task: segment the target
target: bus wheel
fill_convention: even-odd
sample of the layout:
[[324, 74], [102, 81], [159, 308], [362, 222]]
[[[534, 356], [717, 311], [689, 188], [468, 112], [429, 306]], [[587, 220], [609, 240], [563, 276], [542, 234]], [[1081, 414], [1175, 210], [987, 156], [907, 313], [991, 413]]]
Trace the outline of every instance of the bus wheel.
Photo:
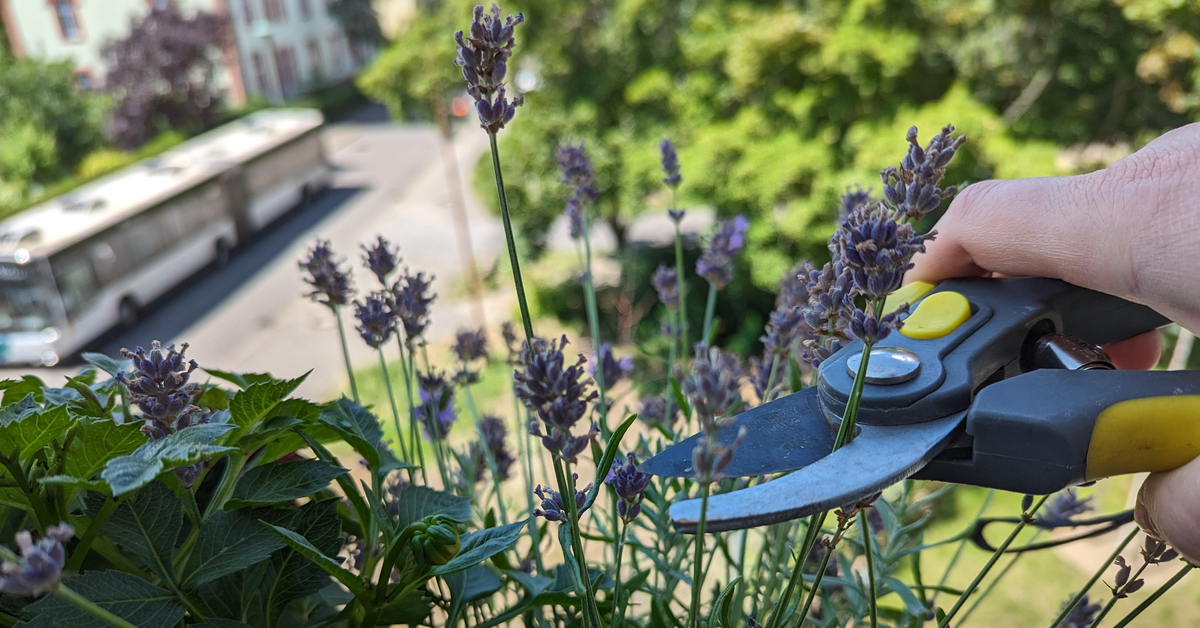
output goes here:
[[227, 241], [223, 239], [219, 239], [216, 243], [215, 247], [214, 264], [217, 268], [221, 268], [225, 266], [229, 263], [231, 256], [231, 247]]
[[126, 329], [130, 329], [137, 323], [139, 316], [138, 308], [136, 304], [130, 296], [122, 299], [118, 307], [118, 321], [121, 328]]

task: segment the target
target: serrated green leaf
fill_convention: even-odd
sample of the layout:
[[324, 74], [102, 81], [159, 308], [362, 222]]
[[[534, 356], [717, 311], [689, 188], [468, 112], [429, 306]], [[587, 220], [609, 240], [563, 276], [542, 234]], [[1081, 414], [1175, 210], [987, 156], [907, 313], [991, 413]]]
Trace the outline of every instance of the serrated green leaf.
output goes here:
[[128, 359], [116, 359], [101, 353], [85, 352], [80, 355], [86, 362], [109, 375], [115, 377], [120, 371], [129, 372], [132, 368], [132, 360]]
[[443, 575], [461, 571], [478, 564], [498, 553], [503, 551], [516, 542], [529, 519], [494, 528], [489, 528], [468, 533], [462, 536], [460, 551], [446, 564], [433, 568], [433, 575]]
[[83, 480], [90, 480], [103, 470], [109, 460], [117, 457], [131, 454], [139, 447], [147, 442], [147, 437], [141, 432], [139, 423], [118, 424], [111, 420], [81, 420], [66, 457], [64, 469], [64, 474]]
[[362, 406], [342, 396], [337, 402], [330, 403], [320, 415], [319, 419], [321, 423], [333, 431], [354, 448], [356, 452], [366, 460], [370, 468], [378, 469], [385, 463], [391, 462], [391, 456], [386, 460], [382, 459], [379, 446], [383, 433], [377, 418]]
[[27, 395], [33, 394], [34, 400], [40, 403], [44, 400], [43, 392], [45, 385], [41, 379], [32, 375], [26, 375], [19, 379], [8, 379], [0, 381], [0, 390], [5, 391], [0, 402], [0, 408], [22, 401]]
[[45, 485], [50, 485], [67, 487], [75, 489], [86, 489], [98, 492], [105, 495], [109, 494], [111, 490], [107, 483], [100, 480], [84, 480], [68, 475], [54, 475], [42, 477], [38, 479], [38, 483]]
[[433, 607], [432, 600], [428, 599], [424, 591], [417, 590], [394, 602], [383, 607], [377, 625], [402, 625], [417, 626], [429, 615]]
[[[179, 623], [185, 612], [183, 605], [169, 592], [133, 575], [113, 570], [86, 572], [70, 579], [68, 586], [77, 593], [113, 614], [140, 628], [170, 628]], [[25, 608], [27, 612], [52, 623], [42, 625], [64, 628], [110, 628], [107, 623], [57, 595], [48, 595]]]
[[136, 494], [122, 501], [105, 525], [103, 531], [106, 536], [120, 545], [128, 552], [136, 556], [166, 582], [175, 582], [172, 560], [184, 520], [182, 505], [172, 490], [161, 482], [152, 482]]
[[324, 461], [311, 459], [284, 463], [272, 463], [254, 468], [247, 472], [238, 483], [232, 496], [225, 506], [226, 510], [259, 505], [270, 505], [305, 497], [328, 486], [331, 481], [347, 473], [348, 470]]
[[6, 426], [12, 423], [20, 421], [42, 410], [35, 399], [33, 393], [29, 393], [19, 401], [2, 407], [0, 407], [0, 426]]
[[421, 486], [411, 485], [402, 489], [396, 496], [397, 515], [396, 520], [396, 529], [402, 530], [411, 524], [432, 515], [441, 514], [460, 522], [469, 521], [471, 516], [470, 499], [458, 496]]
[[210, 618], [202, 622], [188, 625], [192, 628], [254, 628], [250, 625], [239, 621], [222, 618]]
[[276, 406], [290, 395], [307, 377], [307, 373], [299, 377], [291, 380], [272, 380], [253, 384], [234, 395], [229, 404], [229, 409], [234, 423], [240, 427], [245, 428], [250, 427], [268, 415]]
[[303, 536], [290, 530], [263, 521], [261, 523], [278, 536], [284, 543], [338, 580], [357, 597], [365, 597], [365, 593], [356, 575], [342, 567], [338, 561], [324, 554], [314, 546]]
[[245, 389], [255, 384], [273, 381], [274, 379], [270, 374], [264, 373], [251, 373], [239, 374], [212, 368], [202, 367], [202, 370], [219, 379], [226, 381], [235, 385], [242, 389]]
[[445, 575], [445, 580], [450, 594], [451, 602], [448, 625], [456, 625], [461, 609], [468, 603], [490, 596], [503, 586], [503, 580], [484, 565], [476, 565], [461, 571]]
[[[335, 586], [328, 574], [290, 547], [285, 547], [274, 554], [268, 563], [270, 570], [263, 586], [265, 607], [276, 616], [291, 601], [316, 593], [326, 586]], [[301, 535], [325, 555], [336, 555], [343, 546], [341, 521], [337, 513], [338, 499], [318, 502], [310, 502], [299, 508], [287, 511], [273, 511], [270, 516], [263, 518], [268, 522], [284, 526]]]
[[[638, 415], [632, 413], [610, 436], [607, 446], [597, 466], [595, 478], [606, 478], [611, 468], [616, 456], [619, 452], [620, 443], [624, 435], [636, 420]], [[603, 482], [597, 481], [589, 492], [586, 500], [580, 511], [580, 516], [589, 509], [597, 498]]]
[[114, 495], [123, 495], [146, 485], [161, 473], [179, 466], [192, 464], [208, 457], [237, 450], [233, 448], [214, 445], [214, 441], [235, 427], [228, 424], [217, 424], [209, 423], [186, 428], [157, 441], [148, 442], [130, 454], [109, 460], [100, 476], [112, 487]]
[[23, 460], [28, 458], [48, 444], [60, 437], [75, 421], [68, 413], [64, 406], [54, 406], [43, 411], [31, 414], [25, 414], [0, 427], [0, 452], [7, 454], [18, 450], [18, 457]]
[[258, 518], [265, 513], [246, 511], [225, 512], [219, 511], [202, 523], [198, 540], [184, 572], [183, 586], [193, 588], [265, 560], [275, 551], [283, 547], [283, 542], [268, 530], [264, 529]]

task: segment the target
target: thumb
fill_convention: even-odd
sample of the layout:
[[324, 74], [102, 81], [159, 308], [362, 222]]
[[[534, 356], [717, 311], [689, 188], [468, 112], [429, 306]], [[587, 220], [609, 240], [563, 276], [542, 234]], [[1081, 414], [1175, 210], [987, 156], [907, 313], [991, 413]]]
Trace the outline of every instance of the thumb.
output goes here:
[[1192, 563], [1200, 562], [1200, 528], [1195, 523], [1200, 520], [1200, 457], [1173, 471], [1151, 474], [1140, 489], [1135, 510], [1135, 518], [1139, 526], [1150, 536], [1166, 541]]

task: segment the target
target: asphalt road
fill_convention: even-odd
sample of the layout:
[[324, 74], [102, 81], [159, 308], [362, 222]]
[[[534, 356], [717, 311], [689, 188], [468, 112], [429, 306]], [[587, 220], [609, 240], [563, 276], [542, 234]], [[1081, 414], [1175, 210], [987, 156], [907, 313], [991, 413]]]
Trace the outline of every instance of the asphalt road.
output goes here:
[[[226, 266], [203, 271], [146, 309], [134, 328], [112, 332], [89, 349], [115, 355], [120, 348], [147, 345], [153, 340], [190, 343], [189, 355], [205, 366], [240, 372], [269, 372], [280, 377], [295, 377], [312, 368], [313, 372], [298, 393], [318, 398], [335, 396], [345, 382], [344, 368], [333, 317], [327, 309], [308, 300], [296, 264], [317, 237], [331, 240], [335, 252], [352, 263], [359, 292], [376, 289], [376, 281], [361, 265], [361, 245], [381, 234], [399, 246], [404, 265], [436, 275], [434, 288], [441, 296], [434, 309], [430, 338], [441, 338], [472, 322], [467, 302], [458, 297], [463, 281], [438, 135], [430, 126], [392, 124], [378, 108], [367, 108], [351, 119], [327, 125], [324, 138], [327, 157], [336, 170], [332, 185], [307, 204], [298, 207], [237, 251]], [[476, 256], [484, 267], [504, 250], [501, 224], [468, 192], [468, 214]], [[486, 135], [478, 129], [463, 128], [454, 139], [462, 176], [468, 177], [487, 144]], [[54, 369], [0, 369], [0, 379], [32, 372], [51, 382], [78, 369], [81, 362], [76, 355]], [[365, 365], [375, 358], [353, 333], [351, 311], [344, 312], [355, 364]], [[487, 296], [488, 311], [507, 309], [508, 299], [500, 293]]]

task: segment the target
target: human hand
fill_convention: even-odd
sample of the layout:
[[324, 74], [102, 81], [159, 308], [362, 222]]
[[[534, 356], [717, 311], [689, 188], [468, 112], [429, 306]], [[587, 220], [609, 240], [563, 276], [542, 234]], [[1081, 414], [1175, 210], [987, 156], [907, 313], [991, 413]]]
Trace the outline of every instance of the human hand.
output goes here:
[[[1085, 175], [982, 182], [970, 185], [957, 196], [936, 226], [938, 234], [905, 279], [933, 282], [952, 277], [979, 276], [991, 272], [1008, 275], [1051, 277], [1148, 305], [1193, 332], [1200, 332], [1200, 126], [1199, 122], [1171, 131], [1106, 169]], [[1191, 560], [1200, 560], [1200, 457], [1175, 471], [1151, 474], [1139, 493], [1136, 515], [1139, 525], [1147, 532], [1170, 543]], [[1116, 366], [1127, 369], [1148, 369], [1157, 362], [1161, 349], [1157, 331], [1106, 347]]]

